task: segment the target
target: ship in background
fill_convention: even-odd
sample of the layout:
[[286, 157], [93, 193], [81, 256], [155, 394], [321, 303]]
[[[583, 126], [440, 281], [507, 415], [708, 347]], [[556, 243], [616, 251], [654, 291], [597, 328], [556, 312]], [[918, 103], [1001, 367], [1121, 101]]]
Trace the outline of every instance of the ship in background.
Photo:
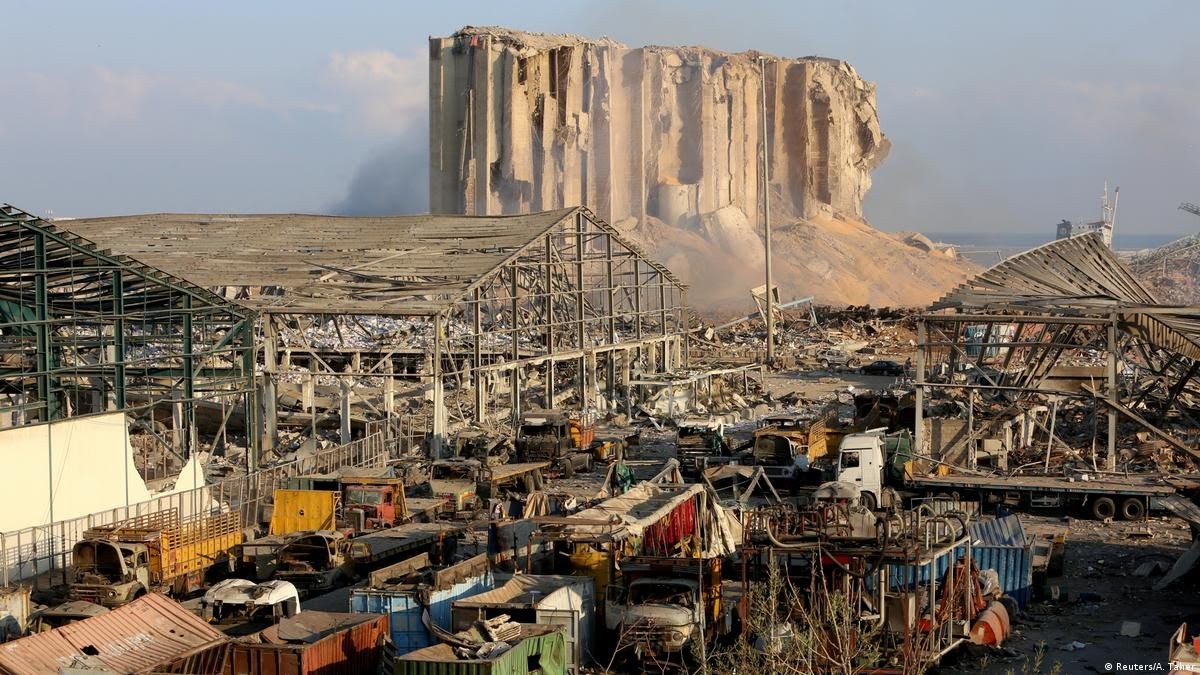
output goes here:
[[1119, 196], [1119, 187], [1113, 190], [1111, 203], [1109, 197], [1109, 189], [1106, 181], [1101, 199], [1101, 219], [1094, 221], [1073, 221], [1064, 220], [1057, 225], [1056, 239], [1062, 239], [1081, 234], [1099, 232], [1106, 246], [1112, 249], [1113, 233]]

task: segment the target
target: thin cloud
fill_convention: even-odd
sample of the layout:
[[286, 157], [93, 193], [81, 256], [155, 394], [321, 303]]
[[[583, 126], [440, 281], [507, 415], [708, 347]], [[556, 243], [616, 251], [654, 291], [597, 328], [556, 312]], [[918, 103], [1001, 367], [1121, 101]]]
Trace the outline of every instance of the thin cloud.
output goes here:
[[132, 124], [142, 122], [152, 109], [169, 102], [182, 102], [212, 110], [255, 109], [286, 116], [294, 112], [337, 112], [335, 105], [317, 102], [274, 99], [255, 87], [225, 79], [177, 75], [138, 69], [118, 69], [99, 66], [83, 72], [44, 72], [30, 71], [16, 75], [17, 85], [29, 94], [27, 101], [36, 108], [39, 115], [55, 119], [75, 119], [94, 124]]
[[100, 119], [123, 121], [134, 121], [141, 112], [146, 97], [153, 85], [153, 77], [144, 73], [132, 70], [118, 71], [103, 67], [95, 67], [93, 74], [92, 85], [93, 105], [85, 108]]
[[1196, 133], [1195, 125], [1190, 122], [1195, 110], [1200, 109], [1200, 90], [1154, 82], [1062, 80], [1046, 80], [1043, 86], [1057, 102], [1052, 108], [1063, 118], [1065, 129], [1077, 134], [1087, 135], [1124, 130], [1132, 131], [1143, 137], [1185, 138]]
[[328, 76], [333, 85], [351, 95], [354, 101], [354, 113], [357, 120], [368, 132], [396, 135], [404, 133], [427, 117], [428, 71], [425, 52], [419, 50], [406, 58], [385, 50], [366, 50], [349, 52], [336, 52], [331, 55], [328, 66]]

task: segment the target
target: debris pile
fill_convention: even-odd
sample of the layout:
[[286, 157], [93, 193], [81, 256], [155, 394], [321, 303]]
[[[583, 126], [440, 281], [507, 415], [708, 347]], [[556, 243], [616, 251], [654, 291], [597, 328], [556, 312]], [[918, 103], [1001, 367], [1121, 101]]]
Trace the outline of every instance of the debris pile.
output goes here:
[[1161, 301], [1168, 304], [1193, 305], [1200, 304], [1200, 239], [1200, 235], [1191, 235], [1152, 250], [1139, 252], [1128, 261], [1134, 272]]

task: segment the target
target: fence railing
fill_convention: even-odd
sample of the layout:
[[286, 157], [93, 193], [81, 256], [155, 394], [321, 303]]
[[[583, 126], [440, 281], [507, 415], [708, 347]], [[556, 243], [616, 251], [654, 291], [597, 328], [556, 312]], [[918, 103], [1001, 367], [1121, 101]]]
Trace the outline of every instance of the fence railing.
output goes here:
[[361, 439], [284, 463], [194, 489], [167, 494], [144, 501], [81, 517], [0, 534], [0, 579], [4, 586], [43, 577], [54, 580], [60, 572], [64, 582], [69, 568], [72, 548], [89, 528], [169, 509], [177, 509], [181, 516], [238, 511], [245, 527], [262, 522], [276, 489], [285, 487], [288, 477], [316, 473], [328, 473], [344, 467], [384, 466], [390, 457], [400, 455], [402, 446], [420, 443], [400, 432], [414, 428], [401, 424], [391, 429], [377, 428]]
[[403, 456], [417, 454], [423, 450], [423, 443], [432, 429], [432, 420], [428, 415], [412, 414], [404, 414], [381, 419], [368, 421], [365, 427], [367, 436], [380, 434], [384, 437], [393, 456]]

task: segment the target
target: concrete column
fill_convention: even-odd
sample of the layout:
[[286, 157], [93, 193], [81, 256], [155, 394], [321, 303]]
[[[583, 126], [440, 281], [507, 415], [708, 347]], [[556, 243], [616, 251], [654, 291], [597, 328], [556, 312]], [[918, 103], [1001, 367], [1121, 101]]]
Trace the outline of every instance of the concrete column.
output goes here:
[[582, 388], [581, 391], [581, 400], [585, 410], [596, 405], [595, 394], [597, 387], [597, 358], [595, 352], [589, 352], [581, 359], [582, 373], [580, 379]]
[[391, 356], [385, 358], [383, 366], [384, 374], [384, 398], [383, 402], [385, 415], [390, 418], [395, 414], [395, 387], [394, 368]]
[[315, 441], [317, 437], [317, 412], [315, 404], [315, 375], [310, 372], [305, 377], [302, 387], [302, 406], [310, 415], [310, 437]]
[[341, 377], [339, 381], [340, 394], [339, 401], [340, 441], [343, 444], [349, 443], [352, 437], [351, 420], [350, 391], [350, 386], [347, 378]]
[[482, 423], [485, 417], [486, 398], [484, 378], [480, 369], [482, 365], [482, 346], [481, 342], [482, 326], [482, 298], [480, 289], [476, 288], [473, 295], [472, 326], [473, 332], [471, 368], [471, 380], [474, 392], [474, 420]]
[[171, 435], [173, 448], [180, 456], [184, 455], [184, 416], [182, 394], [178, 390], [172, 393], [172, 403], [171, 407], [172, 417]]
[[521, 396], [521, 375], [519, 366], [513, 366], [510, 375], [511, 380], [510, 385], [510, 407], [512, 419], [514, 426], [520, 422], [522, 403]]
[[444, 398], [444, 385], [442, 367], [443, 336], [444, 328], [442, 315], [438, 314], [434, 319], [434, 329], [435, 335], [432, 391], [434, 412], [431, 445], [433, 459], [440, 458], [445, 439], [447, 428], [446, 412]]

